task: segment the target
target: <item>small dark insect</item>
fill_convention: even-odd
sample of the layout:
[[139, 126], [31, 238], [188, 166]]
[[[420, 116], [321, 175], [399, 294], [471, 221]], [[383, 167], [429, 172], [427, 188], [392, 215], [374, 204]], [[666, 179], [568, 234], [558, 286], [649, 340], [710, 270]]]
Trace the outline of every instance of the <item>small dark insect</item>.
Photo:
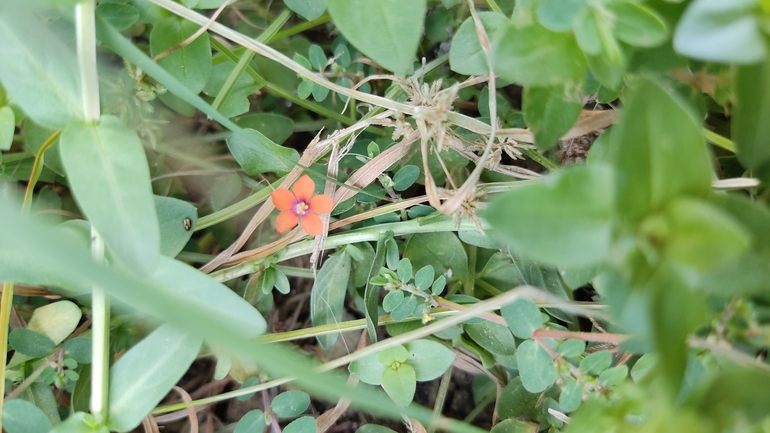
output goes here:
[[183, 223], [183, 228], [187, 231], [191, 230], [192, 226], [192, 222], [190, 218], [184, 218]]

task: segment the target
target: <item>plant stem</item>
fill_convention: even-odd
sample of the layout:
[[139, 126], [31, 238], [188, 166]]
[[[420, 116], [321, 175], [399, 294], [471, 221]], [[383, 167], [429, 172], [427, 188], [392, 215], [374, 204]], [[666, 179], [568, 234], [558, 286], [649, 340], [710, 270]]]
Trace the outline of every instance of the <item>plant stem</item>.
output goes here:
[[320, 17], [310, 21], [307, 21], [289, 28], [276, 33], [275, 35], [268, 40], [268, 43], [272, 43], [277, 41], [294, 35], [317, 26], [324, 24], [330, 21], [330, 15], [325, 14]]
[[[0, 347], [1, 353], [7, 353], [9, 329], [9, 321], [11, 312], [13, 296], [13, 283], [4, 283], [3, 288], [2, 296], [0, 299]], [[4, 403], [5, 387], [5, 361], [0, 371], [0, 386], [3, 390], [0, 394], [0, 429], [2, 429], [2, 408]]]

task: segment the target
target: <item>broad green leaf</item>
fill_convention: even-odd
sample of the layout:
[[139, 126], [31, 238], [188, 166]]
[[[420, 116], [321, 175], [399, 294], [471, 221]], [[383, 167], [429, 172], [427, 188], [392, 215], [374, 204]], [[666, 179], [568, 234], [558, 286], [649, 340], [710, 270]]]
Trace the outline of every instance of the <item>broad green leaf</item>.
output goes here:
[[35, 405], [25, 400], [17, 398], [4, 403], [2, 410], [2, 424], [5, 430], [9, 433], [48, 433], [51, 428], [51, 423], [44, 413]]
[[383, 308], [386, 312], [390, 312], [396, 309], [403, 301], [405, 296], [403, 290], [393, 290], [386, 294], [387, 295], [383, 298], [382, 305]]
[[386, 236], [381, 236], [378, 240], [375, 254], [367, 273], [366, 285], [364, 295], [365, 313], [368, 333], [371, 343], [377, 343], [377, 332], [379, 312], [378, 309], [379, 297], [381, 290], [379, 285], [375, 285], [371, 283], [372, 278], [376, 276], [385, 263], [385, 250], [386, 252], [385, 242]]
[[490, 433], [536, 433], [540, 430], [537, 424], [515, 419], [506, 419], [496, 424], [490, 431]]
[[61, 422], [61, 416], [59, 412], [59, 405], [51, 387], [48, 385], [40, 381], [36, 381], [21, 393], [20, 398], [32, 403], [44, 413], [52, 425], [55, 425]]
[[625, 107], [620, 119], [612, 134], [610, 146], [611, 158], [617, 173], [616, 199], [619, 211], [634, 223], [648, 213], [661, 208], [668, 200], [681, 195], [705, 196], [710, 192], [711, 174], [711, 162], [700, 131], [701, 127], [695, 120], [695, 116], [674, 92], [649, 79], [643, 78], [635, 83], [624, 102]]
[[66, 356], [75, 360], [80, 364], [87, 364], [91, 362], [92, 358], [92, 339], [84, 337], [77, 337], [66, 342], [64, 346]]
[[576, 381], [569, 381], [562, 389], [559, 399], [559, 404], [566, 413], [576, 411], [582, 402], [583, 392], [581, 385]]
[[214, 178], [211, 186], [208, 192], [210, 205], [213, 211], [218, 211], [226, 207], [240, 194], [242, 187], [242, 182], [240, 176], [235, 173], [230, 173]]
[[75, 330], [82, 316], [80, 308], [73, 302], [66, 300], [62, 300], [37, 308], [28, 323], [27, 329], [38, 332], [45, 335], [58, 345]]
[[406, 362], [414, 368], [415, 374], [416, 381], [430, 381], [442, 375], [452, 364], [455, 358], [455, 354], [448, 348], [444, 345], [435, 341], [424, 339], [419, 339], [405, 344], [405, 348], [409, 352], [409, 356]]
[[602, 371], [598, 378], [599, 382], [600, 382], [606, 386], [612, 387], [618, 385], [625, 380], [628, 375], [628, 367], [625, 365], [619, 365]]
[[663, 20], [648, 8], [637, 3], [624, 1], [610, 4], [607, 8], [614, 14], [616, 21], [614, 22], [613, 33], [617, 39], [630, 45], [640, 47], [653, 47], [661, 44], [668, 38], [668, 32], [666, 26]]
[[767, 50], [765, 39], [761, 31], [755, 12], [759, 4], [759, 0], [735, 0], [727, 2], [722, 0], [694, 0], [689, 6], [679, 21], [674, 36], [674, 47], [678, 52], [697, 59], [708, 61], [742, 64], [760, 63], [766, 56]]
[[334, 22], [344, 37], [365, 55], [398, 75], [408, 72], [416, 56], [426, 10], [426, 0], [359, 0], [353, 8], [347, 0], [326, 0], [327, 8]]
[[76, 412], [68, 417], [66, 420], [54, 426], [54, 428], [48, 433], [109, 433], [109, 430], [107, 426], [98, 424], [92, 414], [83, 412]]
[[137, 22], [140, 16], [139, 12], [136, 8], [129, 4], [111, 3], [99, 3], [94, 12], [118, 30], [124, 30]]
[[744, 368], [745, 369], [731, 369], [720, 374], [708, 384], [703, 393], [703, 397], [697, 404], [702, 412], [717, 415], [726, 421], [731, 422], [739, 417], [747, 422], [755, 422], [766, 418], [767, 414], [766, 408], [770, 405], [770, 395], [766, 392], [770, 384], [770, 375], [764, 370]]
[[383, 372], [389, 367], [380, 362], [378, 352], [353, 361], [348, 367], [349, 372], [357, 377], [362, 382], [372, 385], [381, 385]]
[[16, 124], [13, 110], [8, 106], [0, 107], [0, 151], [8, 151], [13, 143], [13, 138]]
[[593, 8], [583, 8], [576, 16], [573, 28], [577, 44], [586, 55], [598, 55], [602, 52], [603, 38], [608, 32], [606, 28], [607, 23], [597, 18]]
[[326, 4], [324, 0], [284, 0], [285, 5], [306, 20], [310, 21], [320, 17], [326, 11]]
[[545, 0], [538, 5], [537, 10], [537, 18], [540, 24], [551, 31], [560, 32], [565, 32], [572, 29], [574, 22], [579, 14], [586, 6], [586, 0]]
[[606, 350], [600, 350], [602, 351], [595, 352], [588, 355], [581, 361], [579, 366], [580, 370], [588, 374], [597, 375], [608, 368], [609, 368], [612, 362], [612, 356], [610, 352]]
[[80, 76], [76, 62], [77, 57], [71, 48], [38, 18], [19, 3], [13, 2], [1, 2], [0, 7], [0, 38], [3, 42], [0, 46], [0, 81], [15, 103], [36, 123], [52, 128], [61, 128], [72, 121], [84, 118], [80, 96], [81, 90]]
[[275, 269], [275, 281], [274, 285], [277, 290], [282, 294], [288, 294], [290, 291], [290, 283], [286, 274], [281, 270], [277, 268], [273, 268]]
[[314, 70], [321, 71], [325, 68], [327, 60], [328, 60], [323, 50], [319, 45], [315, 44], [311, 44], [309, 48], [308, 54], [308, 58]]
[[402, 345], [397, 345], [392, 347], [381, 350], [378, 354], [378, 358], [379, 362], [386, 366], [391, 367], [395, 364], [406, 362], [410, 355], [409, 351]]
[[581, 82], [585, 79], [586, 63], [574, 37], [566, 33], [555, 33], [539, 25], [532, 25], [525, 27], [519, 27], [507, 23], [505, 27], [496, 32], [492, 41], [492, 49], [495, 72], [508, 81], [525, 86], [547, 86]]
[[647, 353], [638, 359], [631, 370], [631, 376], [634, 381], [638, 382], [646, 377], [647, 377], [648, 373], [652, 372], [657, 362], [658, 358], [657, 354], [653, 352]]
[[304, 413], [310, 405], [310, 398], [308, 394], [302, 391], [290, 390], [277, 395], [271, 402], [271, 407], [276, 416], [280, 418], [294, 418]]
[[160, 248], [161, 254], [171, 257], [175, 257], [187, 243], [191, 237], [194, 231], [198, 216], [196, 208], [188, 202], [170, 197], [154, 196], [155, 206], [158, 217], [160, 232]]
[[[200, 93], [206, 85], [212, 66], [208, 32], [204, 32], [192, 42], [177, 49], [159, 60], [158, 64], [165, 69], [194, 93]], [[154, 57], [181, 43], [201, 29], [199, 25], [178, 17], [172, 17], [156, 22], [150, 35], [150, 53]]]
[[[664, 242], [663, 249], [666, 255], [673, 260], [703, 271], [707, 271], [736, 258], [747, 249], [751, 241], [750, 234], [731, 216], [705, 201], [683, 198], [670, 203], [663, 212], [667, 236], [660, 238], [653, 235], [653, 239]], [[643, 221], [642, 230], [646, 227]]]
[[[318, 272], [311, 291], [310, 308], [311, 319], [313, 326], [336, 324], [343, 320], [342, 316], [345, 296], [349, 280], [351, 268], [351, 256], [343, 252], [340, 252], [329, 257]], [[339, 333], [316, 336], [321, 348], [328, 349], [337, 341]]]
[[416, 377], [415, 370], [410, 364], [402, 363], [396, 368], [390, 367], [385, 369], [382, 375], [382, 386], [390, 397], [400, 406], [407, 406], [412, 402], [416, 388]]
[[403, 191], [411, 187], [420, 175], [420, 170], [417, 166], [411, 165], [406, 165], [400, 169], [393, 177], [393, 186], [394, 190], [399, 191]]
[[201, 339], [189, 333], [178, 329], [171, 325], [163, 325], [126, 352], [110, 369], [108, 425], [110, 429], [125, 432], [133, 430], [141, 421], [166, 395], [187, 370], [196, 357], [201, 346]]
[[731, 121], [732, 137], [737, 146], [738, 158], [745, 167], [756, 170], [758, 175], [766, 182], [770, 179], [770, 126], [765, 122], [759, 122], [755, 120], [770, 115], [770, 61], [754, 65], [737, 67], [733, 76], [733, 96], [734, 100]]
[[601, 55], [586, 55], [586, 60], [590, 71], [597, 80], [602, 86], [602, 88], [613, 90], [618, 90], [621, 85], [628, 61], [628, 57], [623, 50], [619, 50], [618, 54], [620, 57], [617, 63], [610, 62]]
[[467, 255], [460, 241], [454, 233], [446, 232], [435, 232], [433, 233], [421, 233], [413, 235], [408, 240], [403, 254], [405, 258], [409, 258], [413, 266], [417, 269], [430, 265], [436, 273], [445, 275], [448, 280], [456, 280], [463, 281], [468, 278], [468, 264]]
[[[482, 75], [488, 73], [488, 65], [486, 57], [481, 48], [473, 19], [469, 16], [459, 27], [452, 40], [449, 53], [449, 61], [452, 71], [466, 75]], [[505, 16], [495, 12], [479, 12], [478, 15], [490, 40], [492, 39], [492, 35], [506, 23], [507, 19]]]
[[281, 144], [287, 140], [294, 132], [294, 123], [291, 118], [274, 113], [256, 113], [243, 116], [236, 122], [240, 127], [253, 129], [258, 131], [274, 143]]
[[21, 354], [34, 358], [40, 358], [49, 355], [56, 348], [56, 344], [48, 337], [40, 333], [24, 328], [17, 328], [10, 332], [8, 337], [11, 347]]
[[316, 420], [312, 417], [306, 416], [297, 419], [288, 424], [283, 430], [283, 432], [288, 433], [317, 433], [317, 427]]
[[515, 354], [515, 340], [510, 330], [506, 327], [500, 324], [485, 320], [477, 323], [465, 323], [463, 327], [468, 336], [486, 350], [493, 354], [504, 356], [511, 356]]
[[499, 415], [501, 419], [517, 418], [523, 415], [531, 419], [537, 419], [539, 410], [537, 406], [540, 398], [540, 395], [529, 392], [522, 384], [522, 379], [519, 375], [510, 380], [501, 393], [499, 401]]
[[[571, 167], [549, 175], [540, 182], [521, 187], [500, 195], [492, 201], [484, 215], [487, 220], [510, 244], [513, 249], [539, 262], [554, 266], [575, 267], [594, 264], [603, 259], [608, 252], [612, 226], [610, 217], [613, 207], [611, 171], [607, 167], [595, 165]], [[552, 239], [559, 239], [558, 243], [551, 242]]]
[[391, 235], [385, 240], [386, 254], [386, 264], [389, 269], [396, 269], [398, 265], [399, 259], [399, 249], [397, 244]]
[[291, 170], [300, 159], [296, 150], [279, 146], [257, 130], [248, 128], [232, 134], [227, 140], [228, 148], [246, 173], [253, 176], [267, 172], [285, 173]]
[[397, 267], [397, 273], [399, 278], [402, 282], [407, 283], [412, 279], [413, 274], [413, 270], [411, 262], [408, 258], [403, 258], [405, 259], [400, 260]]
[[524, 89], [522, 107], [525, 122], [534, 134], [536, 147], [544, 151], [556, 144], [559, 140], [573, 125], [578, 118], [582, 109], [583, 82], [579, 85], [562, 85], [547, 87], [528, 87]]
[[262, 410], [254, 409], [242, 416], [235, 428], [234, 433], [243, 433], [262, 432], [266, 424], [265, 414]]
[[62, 133], [59, 144], [63, 163], [71, 189], [79, 206], [100, 235], [111, 252], [125, 264], [139, 272], [149, 275], [157, 265], [160, 248], [160, 238], [157, 215], [155, 210], [149, 170], [143, 148], [136, 132], [128, 128], [116, 117], [104, 116], [99, 124], [94, 126], [78, 123], [70, 124]]
[[584, 353], [587, 344], [583, 341], [575, 339], [570, 339], [564, 341], [558, 348], [558, 353], [565, 357], [570, 358], [574, 358]]
[[415, 275], [414, 282], [415, 280], [415, 286], [419, 289], [425, 291], [429, 290], [434, 281], [434, 271], [432, 266], [425, 266], [419, 270]]
[[505, 320], [513, 334], [520, 338], [531, 338], [533, 332], [541, 328], [543, 324], [543, 319], [539, 309], [530, 299], [519, 299], [501, 308], [501, 314]]
[[537, 393], [541, 392], [552, 385], [558, 377], [558, 372], [551, 356], [538, 343], [533, 340], [525, 340], [518, 348], [516, 354], [516, 358], [522, 383], [525, 389], [532, 393]]

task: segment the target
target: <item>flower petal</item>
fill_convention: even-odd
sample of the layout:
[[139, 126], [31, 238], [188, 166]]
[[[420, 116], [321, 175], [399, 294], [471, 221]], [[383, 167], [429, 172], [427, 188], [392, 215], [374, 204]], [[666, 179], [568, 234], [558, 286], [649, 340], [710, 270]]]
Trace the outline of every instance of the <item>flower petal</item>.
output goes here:
[[302, 226], [307, 233], [311, 235], [319, 235], [323, 233], [323, 222], [319, 216], [313, 213], [308, 213], [301, 218]]
[[325, 195], [321, 194], [315, 196], [310, 199], [309, 203], [309, 208], [310, 212], [317, 214], [325, 214], [331, 212], [334, 206], [333, 200], [329, 197]]
[[276, 229], [279, 233], [287, 231], [298, 225], [299, 217], [291, 211], [285, 211], [280, 213], [276, 221]]
[[286, 189], [277, 189], [270, 194], [273, 203], [276, 209], [280, 211], [289, 211], [296, 200], [295, 195], [290, 191]]
[[303, 176], [299, 178], [293, 187], [294, 194], [298, 200], [301, 200], [306, 202], [310, 200], [315, 190], [315, 185], [313, 180], [307, 175], [303, 175]]

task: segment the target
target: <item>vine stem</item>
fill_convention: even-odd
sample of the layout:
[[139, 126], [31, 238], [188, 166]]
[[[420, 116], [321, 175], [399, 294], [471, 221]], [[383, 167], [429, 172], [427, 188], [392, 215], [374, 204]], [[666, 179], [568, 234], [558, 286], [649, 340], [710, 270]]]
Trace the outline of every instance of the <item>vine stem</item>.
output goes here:
[[[99, 87], [98, 74], [96, 59], [95, 0], [85, 0], [75, 5], [75, 14], [77, 45], [77, 54], [80, 73], [82, 98], [85, 119], [88, 124], [94, 125], [100, 121]], [[90, 410], [99, 424], [106, 420], [108, 408], [109, 362], [109, 324], [110, 320], [109, 301], [102, 288], [95, 286], [92, 290], [92, 324], [93, 338], [91, 392]], [[94, 261], [101, 263], [104, 259], [104, 242], [96, 230], [92, 225], [91, 232], [91, 250]]]

